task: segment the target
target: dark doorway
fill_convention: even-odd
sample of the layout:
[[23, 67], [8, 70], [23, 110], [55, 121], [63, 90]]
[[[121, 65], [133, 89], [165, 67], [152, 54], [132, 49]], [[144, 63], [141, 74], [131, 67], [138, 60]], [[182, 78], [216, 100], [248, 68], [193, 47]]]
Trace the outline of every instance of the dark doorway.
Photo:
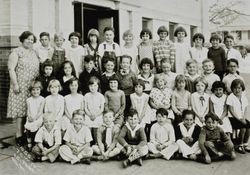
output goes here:
[[88, 42], [87, 37], [88, 31], [92, 28], [93, 28], [97, 29], [100, 33], [100, 42], [104, 41], [103, 40], [103, 30], [106, 26], [110, 26], [114, 27], [115, 31], [115, 37], [114, 41], [118, 43], [119, 43], [119, 17], [118, 10], [111, 10], [113, 9], [98, 6], [88, 5], [90, 4], [75, 3], [74, 6], [74, 12], [75, 16], [74, 17], [75, 27], [75, 31], [76, 31], [80, 32], [82, 36], [83, 42], [84, 43]]

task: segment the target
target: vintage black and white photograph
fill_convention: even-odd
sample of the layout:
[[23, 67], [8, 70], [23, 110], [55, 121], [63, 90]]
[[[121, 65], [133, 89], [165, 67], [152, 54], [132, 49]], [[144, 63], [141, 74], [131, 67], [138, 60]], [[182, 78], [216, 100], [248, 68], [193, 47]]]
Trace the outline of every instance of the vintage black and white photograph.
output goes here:
[[63, 174], [110, 175], [148, 175], [152, 174], [163, 175], [169, 174], [178, 175], [250, 175], [250, 115], [249, 109], [250, 89], [250, 0], [244, 0], [0, 0], [0, 175], [59, 175]]

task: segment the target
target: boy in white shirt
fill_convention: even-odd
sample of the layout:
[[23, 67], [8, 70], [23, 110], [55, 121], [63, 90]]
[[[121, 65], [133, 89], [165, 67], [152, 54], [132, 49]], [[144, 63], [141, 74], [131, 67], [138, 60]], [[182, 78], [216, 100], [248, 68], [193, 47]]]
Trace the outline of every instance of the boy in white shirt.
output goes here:
[[50, 46], [49, 42], [50, 44], [50, 34], [46, 32], [42, 32], [41, 34], [40, 32], [40, 38], [41, 46], [36, 49], [36, 52], [38, 57], [41, 64], [46, 60], [48, 59], [51, 60], [54, 52], [54, 49]]
[[104, 35], [105, 41], [99, 45], [97, 55], [98, 53], [99, 61], [99, 67], [101, 72], [99, 73], [103, 73], [105, 69], [104, 68], [105, 58], [110, 56], [115, 58], [115, 71], [118, 70], [119, 70], [119, 58], [121, 55], [121, 51], [120, 46], [116, 43], [114, 41], [114, 28], [110, 27], [105, 27], [103, 31]]
[[72, 121], [72, 126], [67, 129], [63, 138], [66, 144], [61, 146], [59, 150], [60, 156], [66, 161], [68, 161], [72, 163], [70, 164], [74, 164], [81, 161], [82, 162], [88, 164], [90, 164], [90, 157], [92, 156], [93, 152], [92, 148], [90, 146], [90, 141], [92, 141], [91, 131], [88, 127], [84, 125], [84, 111], [80, 110], [77, 110], [73, 112]]
[[35, 160], [37, 161], [39, 160], [44, 161], [49, 160], [50, 162], [54, 162], [58, 156], [59, 154], [59, 147], [61, 144], [61, 133], [60, 129], [55, 126], [55, 121], [52, 113], [44, 113], [43, 116], [43, 125], [38, 131], [36, 134], [35, 138], [36, 146], [33, 147], [32, 151], [36, 156]]
[[156, 123], [151, 127], [150, 136], [150, 142], [148, 143], [149, 151], [152, 153], [148, 156], [155, 158], [162, 157], [167, 160], [169, 160], [172, 156], [178, 149], [178, 145], [175, 142], [175, 135], [174, 130], [172, 125], [168, 123], [168, 111], [165, 109], [163, 108], [159, 108], [156, 113], [157, 123]]

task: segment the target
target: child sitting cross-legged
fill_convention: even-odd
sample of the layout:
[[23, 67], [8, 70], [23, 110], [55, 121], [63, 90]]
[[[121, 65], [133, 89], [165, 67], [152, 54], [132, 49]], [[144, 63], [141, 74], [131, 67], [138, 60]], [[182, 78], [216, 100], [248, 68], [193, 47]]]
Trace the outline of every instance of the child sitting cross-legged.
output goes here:
[[167, 160], [169, 160], [178, 149], [178, 147], [176, 143], [175, 142], [175, 135], [173, 127], [168, 121], [168, 112], [167, 110], [163, 108], [159, 108], [156, 113], [157, 123], [153, 124], [151, 128], [150, 135], [150, 141], [148, 144], [149, 151], [153, 154], [149, 154], [149, 157], [154, 158], [162, 157], [163, 158]]
[[128, 158], [123, 163], [123, 167], [125, 168], [130, 165], [134, 162], [138, 163], [138, 165], [142, 166], [142, 160], [141, 158], [146, 155], [147, 155], [148, 151], [146, 134], [145, 134], [144, 130], [139, 123], [139, 117], [137, 111], [134, 109], [130, 109], [126, 119], [126, 123], [122, 128], [120, 133], [118, 137], [118, 142], [123, 146], [123, 150], [122, 151]]
[[60, 156], [61, 156], [63, 160], [71, 162], [71, 164], [74, 164], [81, 161], [82, 162], [88, 164], [90, 164], [90, 157], [92, 156], [93, 152], [92, 148], [90, 147], [90, 143], [92, 140], [92, 138], [90, 130], [87, 126], [84, 125], [84, 119], [85, 119], [84, 115], [84, 111], [80, 110], [77, 110], [73, 112], [72, 121], [72, 126], [67, 129], [63, 138], [66, 144], [61, 146], [59, 150]]
[[211, 113], [210, 113], [205, 116], [205, 126], [203, 127], [199, 136], [199, 145], [202, 152], [202, 157], [204, 158], [204, 162], [208, 164], [211, 163], [211, 160], [215, 160], [225, 155], [226, 156], [230, 158], [232, 160], [236, 158], [236, 155], [234, 150], [234, 146], [231, 140], [220, 127], [216, 126], [218, 125], [219, 118], [215, 115]]
[[60, 129], [56, 127], [55, 122], [55, 118], [53, 117], [53, 113], [44, 113], [43, 116], [43, 125], [38, 131], [36, 134], [35, 139], [36, 144], [32, 149], [33, 154], [34, 152], [35, 157], [35, 161], [44, 161], [49, 160], [50, 162], [54, 162], [58, 156], [59, 154], [59, 147], [61, 143], [61, 134]]
[[176, 133], [177, 145], [178, 143], [179, 148], [179, 152], [183, 154], [181, 155], [185, 158], [192, 159], [190, 160], [195, 160], [197, 159], [197, 155], [201, 153], [198, 142], [198, 140], [201, 128], [197, 125], [195, 123], [195, 113], [191, 110], [184, 110], [182, 114], [183, 120], [177, 127], [175, 131]]
[[114, 122], [114, 117], [115, 115], [113, 111], [109, 110], [107, 111], [105, 111], [103, 117], [103, 124], [98, 128], [97, 133], [97, 145], [93, 145], [92, 148], [95, 154], [99, 155], [97, 156], [93, 156], [93, 158], [95, 158], [98, 160], [107, 160], [119, 154], [122, 148], [117, 142], [117, 138], [119, 134], [120, 128], [115, 125]]

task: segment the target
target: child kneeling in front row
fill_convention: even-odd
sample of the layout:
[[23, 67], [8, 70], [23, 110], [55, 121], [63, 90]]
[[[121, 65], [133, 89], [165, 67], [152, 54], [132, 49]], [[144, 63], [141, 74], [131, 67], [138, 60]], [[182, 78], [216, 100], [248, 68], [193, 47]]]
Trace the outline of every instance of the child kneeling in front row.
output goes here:
[[149, 157], [156, 158], [161, 157], [167, 160], [169, 160], [178, 149], [178, 145], [175, 142], [175, 135], [173, 127], [168, 121], [168, 112], [167, 110], [163, 108], [159, 108], [156, 112], [157, 123], [153, 124], [153, 125], [150, 132], [150, 141], [148, 144], [149, 151], [153, 154], [149, 154]]
[[202, 152], [202, 156], [204, 156], [204, 162], [208, 164], [211, 163], [211, 159], [217, 159], [223, 156], [227, 156], [232, 160], [236, 158], [236, 155], [234, 150], [234, 146], [231, 140], [220, 127], [216, 126], [218, 125], [219, 118], [215, 115], [211, 113], [210, 113], [205, 116], [205, 126], [203, 127], [199, 136], [199, 145]]
[[61, 144], [61, 133], [60, 129], [56, 127], [54, 117], [52, 113], [44, 113], [43, 116], [43, 125], [38, 131], [36, 134], [35, 138], [35, 142], [37, 143], [32, 149], [32, 151], [35, 155], [35, 161], [44, 161], [49, 160], [50, 162], [54, 162], [58, 156], [59, 154], [59, 147]]
[[73, 112], [72, 121], [72, 126], [67, 129], [63, 138], [66, 144], [61, 146], [59, 150], [60, 156], [66, 161], [71, 162], [71, 164], [74, 164], [81, 161], [82, 162], [87, 164], [91, 164], [90, 159], [93, 153], [93, 151], [91, 147], [90, 146], [90, 141], [92, 141], [92, 138], [90, 130], [87, 126], [84, 125], [84, 121], [85, 119], [84, 115], [84, 111], [80, 110], [77, 110]]
[[201, 153], [201, 149], [200, 151], [198, 140], [201, 129], [198, 125], [195, 124], [195, 113], [191, 110], [184, 110], [182, 114], [183, 122], [180, 123], [176, 128], [176, 135], [177, 143], [179, 147], [179, 152], [183, 154], [182, 155], [183, 157], [188, 159], [195, 160], [197, 159], [197, 155]]
[[113, 111], [109, 110], [107, 111], [105, 111], [103, 117], [103, 123], [97, 130], [97, 144], [99, 145], [93, 145], [92, 148], [95, 154], [100, 155], [96, 157], [94, 155], [93, 158], [97, 158], [97, 160], [107, 160], [119, 154], [122, 148], [117, 142], [117, 138], [119, 134], [120, 128], [114, 124], [115, 115]]
[[139, 123], [139, 117], [137, 111], [134, 109], [130, 109], [126, 119], [126, 123], [122, 128], [120, 133], [118, 137], [118, 142], [122, 145], [124, 149], [122, 151], [128, 158], [123, 163], [123, 167], [125, 168], [129, 165], [134, 162], [138, 163], [138, 165], [142, 166], [142, 160], [141, 158], [146, 155], [147, 155], [148, 151], [146, 134], [145, 134], [144, 130]]

